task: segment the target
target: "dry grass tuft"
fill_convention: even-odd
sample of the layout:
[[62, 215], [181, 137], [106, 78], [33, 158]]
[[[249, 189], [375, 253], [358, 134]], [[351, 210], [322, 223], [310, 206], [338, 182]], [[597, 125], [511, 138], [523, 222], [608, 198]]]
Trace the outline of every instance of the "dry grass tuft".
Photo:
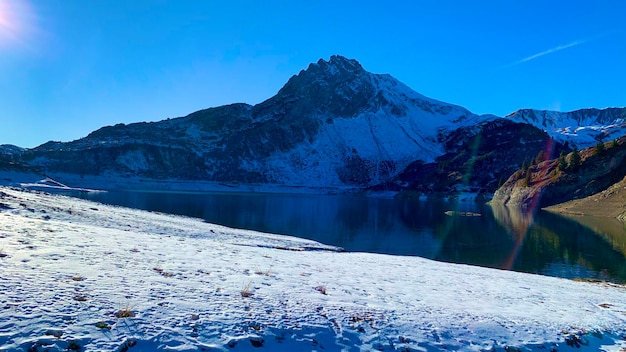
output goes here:
[[254, 296], [251, 290], [251, 282], [247, 282], [249, 283], [245, 284], [240, 292], [242, 297], [247, 298]]
[[107, 330], [111, 330], [113, 328], [110, 325], [103, 321], [102, 321], [95, 323], [96, 328], [101, 329]]
[[128, 318], [135, 317], [136, 315], [132, 308], [128, 306], [124, 307], [126, 308], [122, 308], [118, 310], [115, 314], [116, 317], [119, 318]]
[[258, 268], [255, 272], [256, 275], [271, 276], [271, 268], [270, 268], [265, 271], [263, 271], [259, 269]]

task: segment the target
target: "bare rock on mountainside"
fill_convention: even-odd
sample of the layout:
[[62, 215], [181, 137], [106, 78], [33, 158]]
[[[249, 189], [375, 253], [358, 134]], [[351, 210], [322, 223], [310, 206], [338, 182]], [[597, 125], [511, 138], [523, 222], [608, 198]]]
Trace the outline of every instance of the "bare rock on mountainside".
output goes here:
[[556, 141], [544, 131], [532, 125], [525, 123], [518, 123], [505, 119], [500, 118], [475, 126], [459, 128], [443, 138], [445, 153], [432, 163], [422, 164], [415, 164], [405, 170], [392, 181], [391, 185], [401, 183], [406, 185], [405, 190], [423, 193], [441, 193], [448, 194], [460, 191], [492, 193], [512, 174], [521, 166], [524, 160], [529, 160], [536, 157], [541, 150], [543, 159], [548, 159], [558, 154], [562, 151], [570, 151], [567, 147]]
[[[574, 152], [570, 153], [561, 162], [557, 159], [545, 161], [514, 173], [495, 193], [492, 202], [516, 207], [541, 208], [577, 199], [582, 199], [606, 190], [605, 201], [609, 198], [608, 194], [618, 195], [613, 188], [607, 189], [623, 179], [626, 174], [626, 136], [612, 142], [598, 144], [597, 146], [585, 149], [578, 153]], [[602, 201], [603, 205], [593, 212], [610, 216], [619, 214], [618, 209], [611, 209], [610, 202]], [[584, 201], [585, 207], [590, 205], [589, 201]], [[579, 156], [579, 161], [575, 155]]]

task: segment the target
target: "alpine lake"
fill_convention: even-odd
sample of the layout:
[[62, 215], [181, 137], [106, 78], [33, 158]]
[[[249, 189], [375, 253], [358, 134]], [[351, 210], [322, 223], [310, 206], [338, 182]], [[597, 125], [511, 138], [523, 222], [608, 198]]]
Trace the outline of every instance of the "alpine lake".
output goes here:
[[180, 193], [129, 191], [111, 191], [99, 193], [81, 193], [72, 195], [102, 203], [200, 218], [208, 222], [232, 227], [300, 237], [343, 248], [351, 252], [365, 252], [422, 257], [447, 262], [467, 264], [574, 279], [603, 280], [626, 284], [626, 229], [617, 219], [601, 218], [581, 218], [577, 221], [541, 210], [527, 212], [477, 203], [473, 201], [447, 200], [389, 199], [358, 196], [253, 193]]

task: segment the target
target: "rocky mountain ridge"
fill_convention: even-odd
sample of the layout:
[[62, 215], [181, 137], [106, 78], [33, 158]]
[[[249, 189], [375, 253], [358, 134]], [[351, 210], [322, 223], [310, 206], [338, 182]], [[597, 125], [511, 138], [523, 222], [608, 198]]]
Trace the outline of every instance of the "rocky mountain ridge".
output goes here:
[[13, 145], [5, 144], [1, 144], [3, 145], [0, 145], [0, 155], [7, 156], [21, 155], [25, 150], [26, 149]]
[[589, 110], [567, 113], [546, 112], [523, 110], [504, 118], [488, 115], [479, 116], [459, 106], [438, 101], [419, 94], [388, 74], [374, 74], [367, 71], [355, 60], [333, 55], [328, 61], [320, 59], [289, 79], [276, 95], [257, 105], [235, 104], [201, 110], [183, 117], [148, 123], [121, 124], [104, 127], [78, 140], [66, 143], [51, 142], [17, 153], [21, 162], [48, 174], [69, 173], [85, 177], [109, 175], [167, 180], [192, 180], [238, 184], [278, 184], [296, 187], [350, 189], [374, 188], [428, 192], [447, 192], [471, 189], [491, 192], [526, 159], [534, 156], [543, 148], [551, 153], [577, 146], [583, 147], [595, 144], [595, 140], [626, 133], [626, 126], [623, 122], [626, 109]]
[[519, 110], [505, 117], [512, 121], [531, 124], [546, 131], [558, 141], [563, 144], [567, 143], [572, 147], [577, 146], [580, 150], [593, 145], [599, 141], [609, 141], [623, 136], [626, 132], [625, 126], [626, 116], [626, 109], [622, 108], [608, 108], [604, 109], [584, 109], [568, 112], [559, 112], [542, 110], [524, 109]]

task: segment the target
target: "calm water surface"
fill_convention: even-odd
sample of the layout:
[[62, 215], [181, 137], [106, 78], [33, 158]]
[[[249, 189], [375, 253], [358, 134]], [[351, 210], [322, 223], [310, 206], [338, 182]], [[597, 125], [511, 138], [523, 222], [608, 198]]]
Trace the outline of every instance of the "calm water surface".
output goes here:
[[[234, 227], [297, 236], [344, 248], [348, 251], [356, 251], [417, 256], [448, 262], [462, 263], [569, 278], [594, 278], [623, 283], [626, 279], [626, 234], [622, 224], [611, 219], [587, 219], [584, 225], [560, 216], [541, 211], [534, 215], [468, 202], [433, 200], [396, 200], [346, 196], [212, 193], [208, 194], [133, 192], [109, 192], [81, 195], [81, 197], [104, 203], [202, 218], [209, 222]], [[449, 216], [444, 213], [449, 210], [481, 213], [480, 217]]]

